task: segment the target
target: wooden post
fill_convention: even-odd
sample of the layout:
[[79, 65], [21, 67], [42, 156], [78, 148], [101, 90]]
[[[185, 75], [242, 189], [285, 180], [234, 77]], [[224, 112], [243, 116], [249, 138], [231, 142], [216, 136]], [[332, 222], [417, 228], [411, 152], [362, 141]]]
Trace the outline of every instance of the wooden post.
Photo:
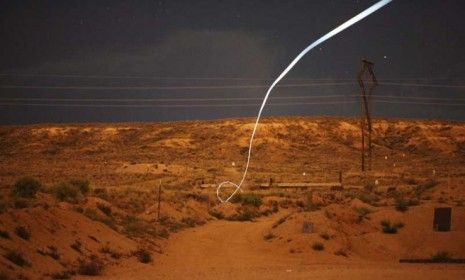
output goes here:
[[159, 222], [160, 218], [160, 213], [161, 197], [161, 180], [159, 181], [158, 194], [158, 208], [157, 219]]

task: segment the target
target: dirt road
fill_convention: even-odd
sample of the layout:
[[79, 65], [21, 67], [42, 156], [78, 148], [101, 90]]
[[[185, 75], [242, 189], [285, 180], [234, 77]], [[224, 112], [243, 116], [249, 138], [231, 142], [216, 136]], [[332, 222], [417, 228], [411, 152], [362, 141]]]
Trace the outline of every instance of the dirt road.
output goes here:
[[121, 266], [108, 268], [104, 278], [113, 279], [279, 279], [407, 279], [465, 279], [465, 265], [415, 265], [391, 263], [380, 263], [354, 262], [347, 260], [328, 263], [319, 263], [317, 259], [310, 260], [305, 258], [305, 254], [290, 254], [287, 247], [271, 242], [264, 241], [263, 236], [277, 217], [272, 217], [253, 222], [240, 222], [218, 221], [211, 222], [204, 226], [183, 231], [170, 237], [169, 243], [162, 255], [155, 255], [154, 264], [141, 264], [134, 261]]

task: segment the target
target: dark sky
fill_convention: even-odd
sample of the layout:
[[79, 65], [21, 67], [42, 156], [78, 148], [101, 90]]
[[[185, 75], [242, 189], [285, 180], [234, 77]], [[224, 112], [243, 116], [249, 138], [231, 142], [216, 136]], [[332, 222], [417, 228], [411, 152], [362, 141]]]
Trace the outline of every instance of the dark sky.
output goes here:
[[[141, 1], [43, 1], [2, 1], [0, 5], [0, 74], [0, 123], [155, 121], [255, 116], [268, 85], [301, 50], [324, 34], [377, 1], [316, 1]], [[374, 116], [453, 119], [465, 121], [465, 38], [463, 30], [465, 26], [465, 1], [397, 0], [310, 52], [281, 83], [293, 86], [276, 88], [265, 111], [265, 116], [294, 115], [334, 115], [353, 116], [358, 114], [356, 75], [363, 57], [371, 60], [380, 85], [375, 92]]]

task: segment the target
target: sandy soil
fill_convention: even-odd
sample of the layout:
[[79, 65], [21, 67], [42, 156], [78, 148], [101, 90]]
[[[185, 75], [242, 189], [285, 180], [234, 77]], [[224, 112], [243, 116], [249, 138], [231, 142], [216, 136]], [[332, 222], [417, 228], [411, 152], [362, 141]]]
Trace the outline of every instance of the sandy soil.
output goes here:
[[400, 264], [380, 262], [365, 262], [349, 261], [342, 257], [335, 256], [333, 261], [320, 262], [317, 257], [305, 259], [300, 256], [292, 255], [282, 248], [276, 246], [272, 243], [263, 242], [263, 235], [277, 217], [267, 217], [254, 222], [241, 222], [215, 221], [201, 227], [187, 230], [177, 234], [173, 235], [163, 255], [158, 256], [153, 264], [128, 263], [123, 266], [109, 268], [102, 279], [342, 279], [417, 279], [465, 279], [465, 265]]

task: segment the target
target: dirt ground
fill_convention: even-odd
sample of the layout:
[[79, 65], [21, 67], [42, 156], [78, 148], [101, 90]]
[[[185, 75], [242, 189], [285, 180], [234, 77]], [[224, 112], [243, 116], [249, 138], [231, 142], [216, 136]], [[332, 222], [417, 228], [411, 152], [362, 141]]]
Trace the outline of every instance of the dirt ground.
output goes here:
[[380, 262], [350, 261], [336, 257], [333, 261], [320, 261], [317, 256], [312, 258], [292, 255], [282, 248], [277, 248], [270, 243], [263, 243], [263, 235], [274, 221], [276, 217], [267, 217], [254, 222], [241, 222], [215, 221], [199, 228], [189, 229], [174, 235], [161, 256], [157, 258], [153, 264], [144, 265], [135, 263], [109, 268], [103, 279], [234, 279], [465, 279], [465, 265], [443, 264], [401, 264]]
[[[451, 260], [465, 258], [465, 124], [461, 122], [375, 119], [373, 123], [373, 171], [365, 173], [360, 172], [360, 132], [357, 118], [323, 118], [284, 117], [280, 118], [264, 118], [258, 129], [250, 169], [241, 193], [230, 203], [220, 204], [216, 196], [216, 185], [226, 180], [237, 182], [242, 176], [253, 119], [236, 119], [144, 124], [48, 124], [0, 127], [0, 279], [339, 279], [465, 279], [465, 264], [445, 264]], [[433, 214], [436, 207], [450, 207], [452, 211], [452, 229], [448, 232], [433, 231]], [[262, 188], [271, 178], [277, 183], [327, 183], [322, 187], [309, 189]], [[27, 177], [28, 186], [33, 178], [41, 185], [32, 196], [23, 196], [13, 192], [19, 182]], [[439, 257], [443, 264], [400, 264], [399, 259], [433, 259]], [[333, 189], [327, 184], [339, 181], [339, 173], [342, 177], [343, 188]], [[302, 229], [305, 224], [312, 224], [310, 233]]]

